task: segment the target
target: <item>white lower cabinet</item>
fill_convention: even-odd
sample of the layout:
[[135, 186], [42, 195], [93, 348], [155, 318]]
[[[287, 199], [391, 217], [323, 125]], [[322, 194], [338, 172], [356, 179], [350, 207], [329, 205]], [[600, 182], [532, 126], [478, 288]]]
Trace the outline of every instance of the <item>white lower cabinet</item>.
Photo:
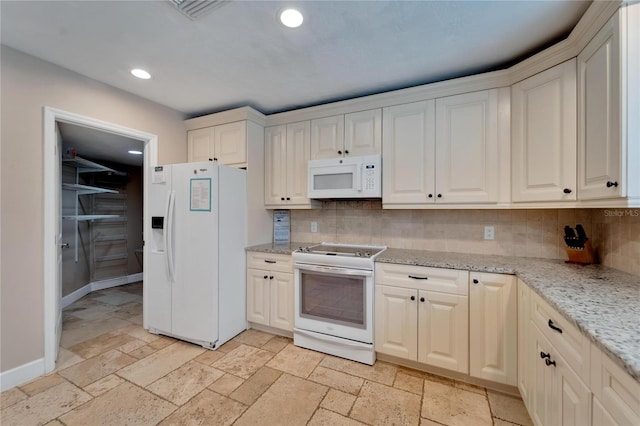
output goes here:
[[512, 275], [471, 272], [470, 277], [469, 300], [469, 328], [470, 376], [475, 377], [513, 386], [517, 386], [517, 313], [516, 290], [516, 277]]
[[[468, 373], [468, 272], [434, 268], [378, 263], [376, 267], [375, 320], [375, 343], [376, 351], [381, 353], [463, 373]], [[451, 288], [451, 293], [429, 290]]]
[[571, 324], [532, 291], [523, 281], [518, 280], [518, 346], [521, 352], [518, 357], [518, 387], [534, 424], [538, 426], [591, 425], [595, 426], [614, 425], [640, 425], [640, 384], [592, 343]]
[[[294, 326], [294, 283], [291, 256], [283, 255], [266, 255], [262, 253], [247, 253], [247, 321], [287, 331], [292, 331]], [[262, 269], [250, 266], [262, 265], [270, 267]]]

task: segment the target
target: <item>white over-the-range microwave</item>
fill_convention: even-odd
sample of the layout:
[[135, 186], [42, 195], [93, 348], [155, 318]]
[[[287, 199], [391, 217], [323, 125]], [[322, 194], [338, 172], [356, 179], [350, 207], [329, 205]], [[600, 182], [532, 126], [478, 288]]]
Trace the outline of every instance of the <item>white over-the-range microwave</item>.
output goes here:
[[373, 155], [313, 160], [308, 161], [308, 197], [314, 199], [328, 199], [381, 198], [381, 155]]

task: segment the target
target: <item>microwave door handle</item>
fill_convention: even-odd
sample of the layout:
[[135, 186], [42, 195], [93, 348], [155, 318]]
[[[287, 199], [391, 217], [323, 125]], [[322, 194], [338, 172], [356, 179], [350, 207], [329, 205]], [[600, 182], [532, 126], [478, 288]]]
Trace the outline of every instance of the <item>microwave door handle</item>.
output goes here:
[[360, 162], [357, 166], [356, 175], [357, 175], [356, 182], [356, 188], [358, 192], [362, 192], [362, 165]]

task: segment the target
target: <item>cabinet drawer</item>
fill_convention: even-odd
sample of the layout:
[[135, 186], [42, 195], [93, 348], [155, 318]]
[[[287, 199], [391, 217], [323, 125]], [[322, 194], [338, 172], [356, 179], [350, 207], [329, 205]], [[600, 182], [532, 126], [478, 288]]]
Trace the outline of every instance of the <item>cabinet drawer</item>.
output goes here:
[[552, 308], [535, 293], [531, 291], [531, 319], [538, 327], [544, 335], [574, 370], [574, 371], [588, 383], [589, 372], [590, 344], [589, 339], [585, 336], [572, 324]]
[[403, 287], [407, 288], [459, 295], [468, 295], [468, 282], [469, 272], [465, 271], [437, 268], [408, 265], [384, 263], [376, 263], [375, 272], [376, 283]]
[[619, 366], [616, 364], [595, 345], [591, 344], [591, 389], [595, 397], [594, 401], [597, 399], [605, 410], [607, 414], [615, 420], [614, 424], [622, 424], [636, 425], [640, 424], [640, 384], [636, 381]]
[[282, 272], [293, 273], [293, 265], [292, 256], [288, 255], [257, 252], [247, 252], [247, 268], [265, 269]]

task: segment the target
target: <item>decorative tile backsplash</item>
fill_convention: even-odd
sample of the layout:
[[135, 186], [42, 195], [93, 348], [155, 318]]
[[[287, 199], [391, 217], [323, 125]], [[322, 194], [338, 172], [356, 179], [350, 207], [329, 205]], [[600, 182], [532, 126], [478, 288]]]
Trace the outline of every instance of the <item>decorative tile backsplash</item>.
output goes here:
[[[416, 249], [560, 259], [566, 259], [563, 227], [567, 225], [574, 227], [579, 223], [583, 225], [603, 264], [628, 272], [640, 275], [640, 209], [541, 209], [519, 210], [383, 210], [380, 201], [324, 201], [320, 210], [291, 210], [291, 241], [327, 242], [342, 242], [368, 244], [385, 244], [390, 247]], [[484, 226], [495, 226], [495, 240], [484, 240]], [[310, 233], [312, 220], [318, 223], [318, 233]]]

